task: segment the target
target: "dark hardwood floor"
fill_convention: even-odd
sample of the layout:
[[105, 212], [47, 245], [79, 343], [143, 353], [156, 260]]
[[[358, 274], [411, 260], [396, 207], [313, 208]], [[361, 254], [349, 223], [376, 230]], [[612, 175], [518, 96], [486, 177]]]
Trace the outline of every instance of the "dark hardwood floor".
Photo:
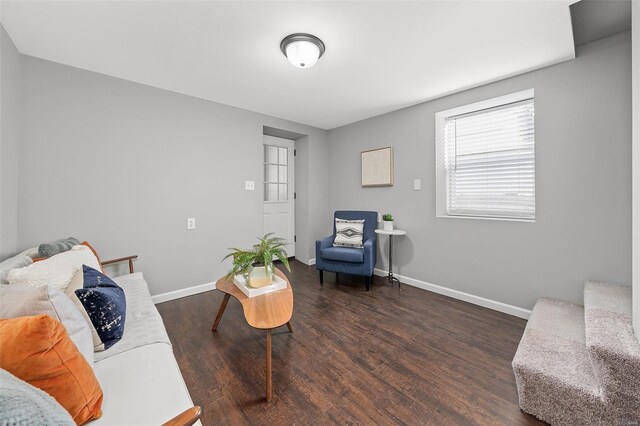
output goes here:
[[273, 334], [273, 401], [265, 403], [265, 332], [253, 329], [245, 323], [239, 303], [232, 298], [216, 333], [211, 332], [211, 325], [223, 295], [213, 291], [157, 305], [166, 325], [179, 364], [195, 404], [203, 407], [203, 425], [241, 424], [401, 424], [418, 425], [503, 424], [507, 425], [540, 424], [536, 419], [519, 411], [511, 362], [525, 326], [524, 320], [406, 285], [399, 291], [397, 286], [391, 287], [377, 276], [370, 292], [365, 292], [363, 279], [341, 275], [338, 284], [333, 273], [325, 273], [325, 282], [322, 288], [315, 269], [294, 260], [290, 277], [294, 292], [293, 335], [284, 326]]

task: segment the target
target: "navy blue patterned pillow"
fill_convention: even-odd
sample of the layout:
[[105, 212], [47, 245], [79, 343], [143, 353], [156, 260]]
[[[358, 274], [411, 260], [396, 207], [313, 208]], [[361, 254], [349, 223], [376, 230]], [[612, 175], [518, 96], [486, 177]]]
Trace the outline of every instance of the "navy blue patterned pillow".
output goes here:
[[[83, 265], [82, 270], [78, 272], [67, 289], [67, 294], [72, 298], [92, 327], [95, 352], [110, 348], [122, 338], [124, 330], [126, 315], [126, 300], [124, 292], [115, 282], [105, 275], [93, 268]], [[80, 281], [80, 274], [83, 275]]]

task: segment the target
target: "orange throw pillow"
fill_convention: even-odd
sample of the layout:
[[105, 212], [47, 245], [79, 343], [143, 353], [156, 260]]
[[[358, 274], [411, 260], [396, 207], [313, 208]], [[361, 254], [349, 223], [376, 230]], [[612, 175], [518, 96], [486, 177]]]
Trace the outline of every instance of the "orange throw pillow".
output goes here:
[[89, 248], [93, 253], [98, 261], [102, 273], [105, 274], [103, 267], [97, 252], [87, 241], [84, 241], [80, 244]]
[[68, 411], [78, 426], [100, 417], [103, 394], [92, 368], [69, 337], [65, 328], [60, 322], [47, 315], [40, 315], [9, 319], [0, 319], [0, 367], [22, 380], [46, 392]]

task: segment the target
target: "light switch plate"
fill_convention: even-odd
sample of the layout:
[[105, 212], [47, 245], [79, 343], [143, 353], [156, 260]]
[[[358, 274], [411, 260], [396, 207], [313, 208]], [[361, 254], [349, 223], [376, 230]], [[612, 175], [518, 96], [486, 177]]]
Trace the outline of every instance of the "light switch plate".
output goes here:
[[252, 181], [249, 180], [245, 181], [245, 190], [250, 191], [256, 190], [255, 189], [255, 181]]
[[193, 230], [197, 227], [196, 226], [195, 218], [188, 218], [187, 221], [187, 230]]
[[414, 179], [413, 184], [413, 189], [416, 190], [421, 190], [421, 179]]

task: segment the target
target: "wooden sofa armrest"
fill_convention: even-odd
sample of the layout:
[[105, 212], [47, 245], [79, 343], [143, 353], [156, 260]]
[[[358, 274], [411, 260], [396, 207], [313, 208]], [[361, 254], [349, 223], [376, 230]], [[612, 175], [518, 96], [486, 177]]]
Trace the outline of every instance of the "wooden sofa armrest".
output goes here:
[[162, 425], [163, 426], [189, 426], [193, 425], [196, 421], [200, 419], [201, 413], [201, 407], [195, 406], [186, 410], [177, 416]]
[[130, 273], [134, 272], [133, 264], [133, 260], [138, 258], [138, 256], [136, 255], [131, 255], [133, 256], [129, 256], [110, 260], [100, 262], [102, 266], [104, 266], [126, 261], [128, 260], [129, 264], [129, 269]]

